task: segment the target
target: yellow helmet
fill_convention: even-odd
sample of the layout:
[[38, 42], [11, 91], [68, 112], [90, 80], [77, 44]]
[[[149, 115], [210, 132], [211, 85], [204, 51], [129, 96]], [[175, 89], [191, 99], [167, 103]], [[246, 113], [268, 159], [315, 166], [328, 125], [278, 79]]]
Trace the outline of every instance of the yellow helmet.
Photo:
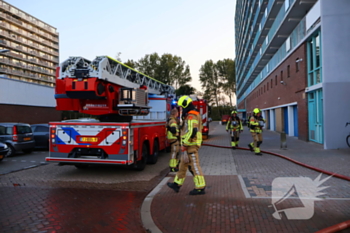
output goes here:
[[236, 114], [237, 114], [237, 111], [233, 110], [231, 113], [231, 115]]
[[192, 99], [188, 96], [184, 95], [186, 96], [179, 97], [181, 98], [179, 99], [177, 105], [178, 103], [178, 106], [185, 108], [187, 108], [192, 101]]
[[255, 108], [253, 111], [254, 114], [257, 114], [261, 112], [262, 111], [258, 108]]

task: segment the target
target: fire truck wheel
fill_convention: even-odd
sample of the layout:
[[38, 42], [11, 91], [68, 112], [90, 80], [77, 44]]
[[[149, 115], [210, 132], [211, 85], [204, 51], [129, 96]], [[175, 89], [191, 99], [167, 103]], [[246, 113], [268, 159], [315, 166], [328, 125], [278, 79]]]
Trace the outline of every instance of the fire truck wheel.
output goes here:
[[156, 164], [158, 160], [159, 150], [159, 144], [157, 139], [155, 139], [153, 146], [153, 154], [148, 157], [148, 161], [146, 161], [150, 164]]
[[137, 161], [136, 161], [137, 157], [136, 154], [138, 152], [135, 152], [135, 158], [134, 158], [136, 162], [134, 164], [133, 163], [132, 168], [137, 171], [141, 171], [144, 170], [145, 167], [147, 162], [147, 158], [149, 153], [148, 147], [146, 143], [144, 143], [142, 147], [142, 156], [141, 160]]

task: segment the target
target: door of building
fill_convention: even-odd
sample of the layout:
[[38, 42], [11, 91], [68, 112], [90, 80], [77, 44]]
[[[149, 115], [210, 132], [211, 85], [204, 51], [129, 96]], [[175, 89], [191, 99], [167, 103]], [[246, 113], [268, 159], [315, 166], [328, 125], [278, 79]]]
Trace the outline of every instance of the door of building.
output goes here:
[[323, 96], [322, 89], [319, 89], [308, 93], [308, 104], [309, 136], [309, 140], [312, 141], [323, 144]]

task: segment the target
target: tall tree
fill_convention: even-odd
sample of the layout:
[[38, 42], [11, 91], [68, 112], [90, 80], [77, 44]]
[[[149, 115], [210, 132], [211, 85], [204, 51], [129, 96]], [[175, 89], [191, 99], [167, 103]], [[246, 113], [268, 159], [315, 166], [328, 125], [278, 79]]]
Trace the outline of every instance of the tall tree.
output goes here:
[[204, 95], [209, 102], [214, 101], [215, 101], [217, 107], [219, 103], [219, 101], [218, 97], [221, 92], [220, 89], [222, 85], [217, 71], [216, 64], [211, 60], [207, 60], [204, 65], [201, 66], [200, 71], [200, 82], [202, 87], [205, 91]]
[[195, 88], [187, 84], [183, 85], [177, 89], [176, 90], [175, 92], [177, 96], [186, 95], [196, 94], [194, 93], [196, 92]]
[[224, 60], [219, 60], [216, 64], [216, 66], [220, 80], [222, 80], [222, 86], [221, 86], [224, 93], [224, 94], [228, 96], [230, 101], [230, 105], [233, 106], [232, 101], [232, 97], [233, 99], [235, 92], [236, 94], [236, 87], [235, 66], [235, 61], [231, 59], [222, 59]]
[[130, 68], [137, 69], [137, 62], [136, 62], [132, 60], [126, 60], [128, 61], [124, 62], [124, 64], [130, 67]]
[[157, 53], [153, 53], [145, 56], [145, 57], [140, 59], [137, 64], [137, 69], [141, 72], [153, 78], [166, 84], [171, 85], [176, 89], [183, 85], [192, 80], [190, 73], [190, 69], [188, 65], [183, 61], [181, 57], [175, 56], [171, 54], [164, 54], [160, 57]]
[[141, 72], [149, 76], [158, 80], [159, 81], [164, 81], [159, 79], [160, 59], [159, 55], [156, 53], [152, 53], [154, 54], [149, 54], [145, 55], [145, 57], [140, 59], [137, 63], [137, 69]]

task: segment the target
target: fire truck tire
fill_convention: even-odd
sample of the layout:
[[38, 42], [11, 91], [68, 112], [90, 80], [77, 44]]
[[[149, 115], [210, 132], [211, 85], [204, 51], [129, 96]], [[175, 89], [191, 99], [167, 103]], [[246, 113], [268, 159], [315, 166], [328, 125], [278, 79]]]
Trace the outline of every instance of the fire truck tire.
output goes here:
[[[137, 171], [141, 171], [144, 170], [145, 167], [147, 162], [147, 158], [149, 154], [149, 152], [148, 147], [146, 143], [144, 143], [142, 147], [142, 156], [141, 160], [140, 160], [136, 162], [132, 165], [132, 168]], [[137, 152], [135, 152], [135, 154], [136, 155]], [[135, 160], [136, 160], [136, 156], [135, 156]]]
[[153, 146], [153, 154], [149, 156], [148, 155], [148, 160], [146, 161], [150, 164], [156, 164], [158, 160], [159, 152], [159, 144], [157, 139], [155, 139]]

